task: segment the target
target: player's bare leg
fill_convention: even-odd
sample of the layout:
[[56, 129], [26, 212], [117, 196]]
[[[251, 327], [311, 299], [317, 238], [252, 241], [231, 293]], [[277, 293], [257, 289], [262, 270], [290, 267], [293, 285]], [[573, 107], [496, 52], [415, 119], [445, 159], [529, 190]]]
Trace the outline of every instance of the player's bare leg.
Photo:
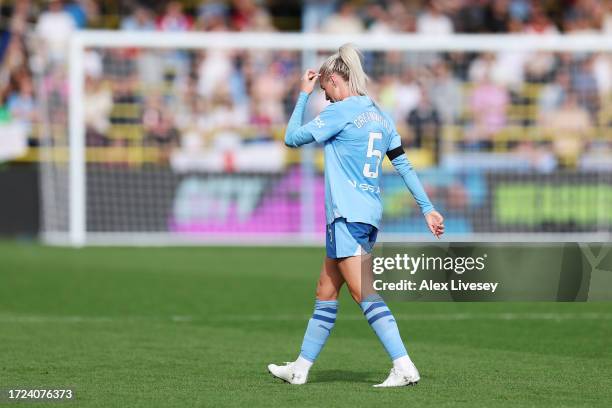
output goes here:
[[337, 300], [341, 288], [345, 281], [338, 267], [337, 260], [326, 257], [323, 263], [318, 281], [317, 280], [316, 299], [324, 301], [331, 300]]
[[381, 297], [377, 295], [372, 285], [371, 254], [356, 256], [341, 259], [338, 263], [339, 269], [348, 287], [352, 297], [360, 306], [368, 322], [377, 335], [393, 362], [393, 366], [387, 379], [375, 387], [392, 387], [416, 384], [420, 378], [419, 373], [409, 357], [401, 339], [397, 324], [391, 312]]
[[271, 374], [291, 384], [300, 385], [306, 383], [310, 368], [323, 347], [334, 325], [337, 311], [337, 299], [344, 280], [338, 268], [335, 260], [326, 257], [321, 270], [316, 290], [315, 310], [308, 324], [302, 345], [300, 354], [296, 360], [283, 365], [269, 364], [268, 369]]

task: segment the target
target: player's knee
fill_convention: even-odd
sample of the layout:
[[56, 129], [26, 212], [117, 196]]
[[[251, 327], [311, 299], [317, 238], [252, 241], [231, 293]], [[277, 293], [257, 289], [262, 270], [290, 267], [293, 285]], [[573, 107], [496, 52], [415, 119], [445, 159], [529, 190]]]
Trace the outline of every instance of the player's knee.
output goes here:
[[350, 291], [351, 296], [355, 302], [359, 304], [361, 301], [362, 296], [361, 295], [361, 289], [355, 286], [348, 285], [349, 293]]
[[338, 297], [338, 291], [332, 283], [328, 281], [319, 280], [317, 284], [316, 295], [317, 300], [336, 300]]

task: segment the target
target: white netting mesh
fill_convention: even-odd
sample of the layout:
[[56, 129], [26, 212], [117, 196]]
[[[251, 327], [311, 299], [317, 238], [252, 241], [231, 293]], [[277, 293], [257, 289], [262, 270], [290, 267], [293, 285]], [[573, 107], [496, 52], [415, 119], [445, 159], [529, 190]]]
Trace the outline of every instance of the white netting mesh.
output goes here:
[[[246, 239], [257, 242], [275, 238], [303, 241], [321, 234], [324, 228], [321, 148], [309, 150], [303, 155], [282, 146], [283, 130], [294, 104], [304, 60], [315, 65], [329, 53], [330, 44], [343, 42], [339, 37], [318, 50], [310, 44], [281, 35], [265, 37], [279, 40], [254, 49], [249, 34], [233, 36], [231, 43], [213, 42], [203, 33], [200, 47], [194, 44], [198, 37], [168, 36], [164, 48], [125, 36], [122, 44], [115, 32], [114, 40], [83, 46], [83, 100], [86, 152], [86, 236], [106, 236], [109, 242], [155, 235], [169, 242], [184, 237], [211, 241], [223, 237], [233, 242]], [[529, 42], [491, 52], [487, 47], [447, 46], [405, 45], [406, 37], [390, 38], [382, 47], [364, 46], [364, 67], [373, 80], [369, 92], [394, 117], [404, 145], [436, 207], [445, 215], [449, 235], [486, 236], [519, 232], [531, 238], [550, 233], [609, 233], [611, 228], [612, 188], [612, 53], [605, 49], [575, 52], [575, 43], [567, 51], [531, 49]], [[49, 133], [46, 159], [42, 162], [43, 213], [44, 231], [50, 233], [68, 231], [67, 113], [66, 66], [54, 63], [41, 74], [39, 90], [45, 101]], [[427, 233], [422, 220], [400, 178], [387, 166], [383, 176], [385, 215], [382, 232], [412, 236]], [[311, 98], [311, 114], [325, 107], [321, 93]]]

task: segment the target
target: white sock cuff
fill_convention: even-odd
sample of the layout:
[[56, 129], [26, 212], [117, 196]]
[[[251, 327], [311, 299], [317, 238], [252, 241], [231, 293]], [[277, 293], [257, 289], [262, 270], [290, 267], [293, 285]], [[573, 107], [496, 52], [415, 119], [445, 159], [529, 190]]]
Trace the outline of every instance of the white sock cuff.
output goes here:
[[408, 355], [406, 355], [393, 360], [393, 366], [398, 369], [402, 371], [405, 371], [410, 370], [413, 365], [413, 364], [411, 360]]
[[294, 365], [298, 370], [303, 371], [309, 371], [309, 370], [313, 364], [314, 363], [304, 358], [300, 355], [296, 360], [294, 363]]

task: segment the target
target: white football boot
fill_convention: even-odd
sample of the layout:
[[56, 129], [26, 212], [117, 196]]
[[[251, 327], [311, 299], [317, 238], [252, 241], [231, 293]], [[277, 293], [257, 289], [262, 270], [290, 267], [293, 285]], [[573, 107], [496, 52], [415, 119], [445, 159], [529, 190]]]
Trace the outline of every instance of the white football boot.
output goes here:
[[390, 373], [388, 377], [384, 382], [380, 384], [374, 385], [374, 387], [395, 387], [412, 385], [416, 385], [420, 379], [419, 373], [414, 364], [410, 363], [409, 368], [401, 370], [395, 367], [391, 369]]
[[297, 385], [301, 385], [306, 383], [308, 375], [308, 371], [298, 370], [295, 365], [295, 362], [287, 362], [283, 365], [269, 364], [267, 368], [272, 375], [285, 381], [291, 384]]

